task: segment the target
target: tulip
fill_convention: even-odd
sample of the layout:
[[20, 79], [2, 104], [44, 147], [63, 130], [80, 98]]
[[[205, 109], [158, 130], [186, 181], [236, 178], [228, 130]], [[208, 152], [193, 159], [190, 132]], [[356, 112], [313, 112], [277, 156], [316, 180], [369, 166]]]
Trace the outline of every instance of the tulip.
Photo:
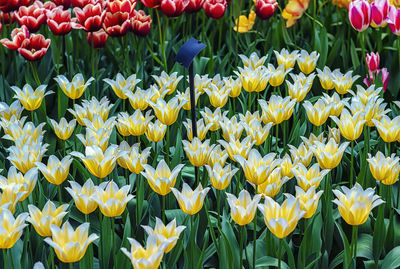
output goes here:
[[8, 149], [9, 151], [9, 156], [6, 158], [23, 173], [27, 173], [28, 171], [36, 166], [35, 162], [40, 162], [44, 154], [47, 150], [48, 144], [43, 145], [40, 143], [31, 143], [29, 142], [21, 146], [12, 146]]
[[351, 24], [354, 29], [360, 32], [362, 32], [367, 29], [371, 22], [371, 8], [370, 4], [366, 1], [362, 0], [357, 0], [353, 2], [352, 1], [349, 5], [348, 12], [349, 19]]
[[[157, 235], [150, 235], [147, 239], [145, 248], [138, 242], [134, 239], [128, 238], [129, 244], [130, 242], [131, 248], [129, 252], [126, 248], [121, 248], [121, 250], [131, 261], [132, 265], [134, 269], [151, 268], [159, 268], [161, 261], [165, 251], [169, 245], [177, 239], [176, 237], [172, 237], [168, 239], [159, 245], [158, 244], [158, 239]], [[144, 0], [140, 0], [143, 2]]]
[[214, 188], [218, 190], [222, 190], [226, 189], [229, 185], [233, 176], [234, 176], [239, 169], [236, 168], [232, 169], [231, 164], [229, 164], [223, 168], [219, 162], [216, 162], [212, 167], [208, 165], [204, 165], [207, 170], [210, 180], [211, 184]]
[[171, 192], [171, 188], [174, 187], [177, 177], [179, 173], [184, 166], [185, 165], [181, 164], [177, 165], [172, 171], [170, 169], [164, 160], [161, 160], [157, 165], [156, 169], [147, 164], [143, 165], [144, 171], [140, 173], [146, 178], [148, 183], [153, 190], [160, 195], [164, 196]]
[[22, 190], [22, 185], [20, 184], [0, 184], [0, 188], [2, 191], [0, 195], [0, 205], [2, 209], [2, 211], [8, 210], [13, 214], [14, 214], [16, 206], [19, 201], [22, 201], [22, 198], [27, 195], [26, 194], [27, 192]]
[[82, 8], [87, 5], [90, 4], [95, 4], [93, 3], [100, 1], [98, 0], [71, 0], [71, 3], [73, 7], [77, 7]]
[[127, 204], [130, 200], [134, 198], [134, 195], [128, 194], [130, 190], [131, 185], [126, 185], [120, 188], [118, 186], [113, 180], [108, 182], [102, 182], [99, 186], [95, 186], [95, 193], [92, 198], [98, 205], [101, 212], [104, 216], [111, 217], [116, 217], [121, 215], [125, 209]]
[[288, 90], [289, 96], [297, 102], [300, 102], [304, 100], [308, 92], [310, 91], [312, 84], [306, 82], [305, 84], [302, 84], [301, 81], [297, 80], [293, 84], [288, 81], [286, 81], [287, 86]]
[[261, 65], [262, 66], [257, 67], [254, 69], [250, 67], [246, 67], [243, 69], [239, 67], [239, 72], [235, 72], [240, 79], [242, 84], [243, 89], [248, 92], [260, 92], [264, 91], [268, 84], [269, 79], [270, 81], [271, 74], [267, 73], [267, 70], [265, 66]]
[[134, 13], [134, 16], [130, 17], [131, 29], [137, 36], [143, 37], [147, 35], [150, 31], [152, 23], [152, 20], [150, 15], [146, 15], [144, 11], [143, 10], [139, 10]]
[[254, 113], [249, 112], [251, 111], [246, 111], [246, 114], [244, 115], [240, 113], [239, 112], [239, 117], [241, 122], [244, 126], [247, 125], [245, 124], [250, 125], [251, 122], [253, 122], [253, 120], [257, 122], [261, 122], [262, 118], [259, 113], [259, 111], [255, 111]]
[[32, 87], [28, 84], [27, 84], [21, 89], [15, 86], [10, 87], [15, 93], [15, 94], [14, 98], [18, 99], [24, 107], [27, 110], [31, 111], [35, 110], [40, 107], [41, 104], [45, 96], [50, 94], [54, 92], [52, 91], [47, 91], [45, 94], [46, 85], [42, 85], [40, 86], [34, 91]]
[[181, 15], [185, 10], [188, 4], [189, 4], [189, 0], [161, 0], [160, 10], [168, 17], [177, 17]]
[[73, 114], [77, 121], [80, 125], [85, 126], [83, 119], [93, 120], [94, 116], [95, 115], [99, 115], [104, 121], [107, 120], [109, 112], [113, 105], [112, 104], [110, 105], [108, 100], [107, 97], [103, 97], [99, 102], [94, 96], [90, 101], [86, 100], [83, 100], [81, 106], [76, 104], [74, 106], [74, 110], [70, 109], [67, 110], [72, 114]]
[[332, 80], [332, 72], [329, 67], [325, 66], [323, 70], [321, 70], [317, 68], [318, 77], [321, 85], [323, 89], [328, 90], [334, 89], [334, 84]]
[[311, 162], [313, 155], [312, 150], [307, 147], [305, 143], [302, 142], [297, 148], [291, 145], [287, 145], [289, 146], [289, 151], [293, 162], [297, 161], [305, 166], [308, 166]]
[[235, 98], [239, 96], [241, 92], [242, 88], [242, 82], [240, 78], [235, 79], [231, 76], [227, 78], [224, 78], [223, 80], [224, 82], [226, 87], [231, 90], [229, 92], [229, 97]]
[[274, 53], [277, 59], [278, 65], [279, 66], [281, 66], [283, 64], [285, 67], [285, 69], [289, 69], [294, 67], [295, 64], [298, 57], [299, 57], [298, 50], [295, 50], [291, 52], [290, 53], [287, 49], [283, 48], [280, 52], [274, 50]]
[[31, 0], [0, 0], [0, 10], [5, 13], [8, 13], [16, 10], [21, 6], [26, 6], [30, 4]]
[[293, 168], [297, 165], [297, 158], [293, 163], [290, 156], [286, 153], [284, 157], [282, 158], [278, 167], [281, 168], [281, 176], [284, 177], [288, 177], [288, 179], [290, 179], [294, 177], [293, 172], [290, 170]]
[[333, 81], [335, 88], [336, 91], [340, 94], [345, 94], [351, 89], [353, 84], [360, 76], [357, 75], [353, 77], [352, 75], [352, 71], [348, 71], [347, 73], [343, 75], [340, 71], [336, 71], [338, 72], [334, 72]]
[[221, 144], [224, 147], [228, 154], [231, 160], [236, 161], [235, 155], [239, 155], [246, 159], [248, 158], [250, 152], [252, 147], [255, 143], [255, 142], [251, 140], [251, 137], [247, 137], [240, 142], [240, 140], [236, 140], [234, 136], [231, 134], [229, 138], [229, 144], [227, 141], [223, 140], [218, 140], [217, 142]]
[[18, 192], [23, 193], [25, 194], [21, 196], [17, 200], [22, 201], [24, 200], [31, 194], [35, 187], [37, 182], [38, 176], [38, 172], [37, 168], [33, 168], [31, 169], [23, 175], [22, 173], [18, 172], [15, 166], [11, 166], [8, 172], [7, 178], [0, 176], [0, 184], [1, 186], [12, 185], [19, 186], [19, 188]]
[[106, 3], [107, 7], [107, 10], [112, 13], [123, 12], [123, 13], [127, 13], [130, 15], [128, 16], [133, 16], [135, 12], [136, 2], [136, 0], [116, 0], [114, 1], [109, 1]]
[[271, 86], [276, 87], [280, 86], [284, 81], [285, 80], [285, 76], [293, 69], [290, 68], [286, 69], [284, 64], [279, 65], [276, 69], [272, 64], [268, 64], [268, 71], [271, 75], [269, 80], [269, 84], [270, 82]]
[[180, 100], [176, 97], [172, 97], [168, 102], [168, 103], [163, 99], [159, 98], [155, 103], [149, 100], [148, 102], [151, 107], [152, 107], [157, 118], [159, 120], [164, 124], [169, 126], [173, 124], [177, 119], [180, 110], [186, 102], [185, 101], [181, 102], [178, 101]]
[[222, 17], [225, 13], [225, 11], [227, 7], [227, 1], [225, 0], [205, 0], [204, 5], [203, 3], [203, 8], [207, 16], [214, 19], [218, 19]]
[[90, 129], [86, 129], [86, 135], [84, 136], [81, 134], [77, 134], [76, 136], [81, 142], [84, 146], [85, 147], [93, 146], [97, 146], [102, 150], [100, 151], [105, 152], [107, 150], [108, 144], [112, 131], [113, 130], [107, 130], [103, 128], [102, 128], [97, 131], [92, 130]]
[[326, 137], [325, 139], [322, 132], [319, 136], [315, 136], [312, 132], [309, 137], [310, 138], [308, 138], [301, 136], [300, 137], [306, 147], [307, 150], [311, 150], [314, 145], [315, 147], [316, 142], [318, 142], [325, 143]]
[[161, 0], [140, 0], [146, 7], [151, 8], [158, 8], [161, 4]]
[[207, 94], [209, 98], [211, 105], [216, 108], [222, 108], [227, 103], [231, 88], [224, 86], [220, 88], [213, 84], [212, 85], [211, 83], [210, 88], [203, 89]]
[[53, 79], [58, 83], [58, 84], [61, 89], [64, 93], [67, 96], [71, 99], [75, 100], [81, 97], [86, 89], [94, 80], [92, 77], [85, 82], [85, 81], [82, 74], [78, 73], [72, 78], [71, 83], [65, 76], [61, 75], [60, 75]]
[[322, 190], [316, 193], [315, 190], [317, 189], [313, 186], [305, 192], [301, 187], [295, 186], [296, 196], [297, 200], [298, 198], [300, 202], [300, 209], [306, 212], [305, 213], [303, 217], [303, 218], [308, 219], [306, 218], [311, 218], [315, 213], [317, 209], [319, 200], [323, 192]]
[[145, 134], [149, 141], [156, 142], [160, 142], [164, 137], [166, 133], [167, 127], [168, 129], [167, 125], [162, 124], [159, 120], [156, 120], [154, 123], [150, 121], [147, 126], [145, 133]]
[[371, 3], [371, 26], [376, 27], [382, 27], [386, 26], [388, 17], [389, 7], [390, 4], [388, 0], [377, 0]]
[[294, 107], [296, 103], [296, 100], [292, 100], [290, 96], [283, 98], [280, 96], [272, 95], [267, 103], [265, 100], [260, 99], [258, 100], [263, 112], [263, 120], [264, 124], [271, 122], [275, 125], [280, 123], [290, 118], [293, 112]]
[[151, 148], [147, 148], [142, 151], [142, 153], [139, 153], [140, 144], [139, 143], [135, 144], [131, 147], [129, 145], [126, 141], [122, 141], [119, 147], [120, 152], [122, 152], [120, 156], [117, 160], [118, 164], [122, 167], [129, 170], [131, 172], [136, 174], [140, 174], [144, 169], [142, 165], [147, 164], [147, 159], [150, 154], [150, 152]]
[[297, 20], [301, 18], [303, 14], [307, 10], [309, 5], [309, 1], [307, 0], [289, 0], [282, 13], [282, 17], [286, 20], [287, 20], [286, 25], [287, 28], [292, 27], [297, 21]]
[[58, 207], [56, 207], [54, 203], [49, 200], [44, 206], [42, 211], [33, 205], [28, 205], [29, 213], [29, 217], [27, 218], [27, 222], [30, 222], [34, 227], [36, 231], [39, 235], [44, 237], [51, 236], [52, 234], [50, 229], [50, 225], [54, 225], [60, 227], [62, 222], [63, 217], [69, 213], [66, 211], [69, 206], [68, 204], [64, 204]]
[[125, 91], [124, 93], [129, 99], [129, 101], [133, 109], [135, 110], [139, 109], [143, 111], [147, 109], [148, 105], [147, 101], [150, 100], [154, 102], [159, 98], [155, 98], [153, 101], [154, 96], [158, 93], [159, 94], [158, 90], [157, 90], [153, 87], [150, 88], [146, 90], [143, 90], [137, 87], [135, 93], [129, 91]]
[[52, 234], [52, 238], [48, 237], [43, 240], [54, 249], [58, 259], [62, 262], [67, 263], [73, 263], [78, 261], [82, 259], [85, 254], [87, 247], [94, 241], [99, 238], [96, 234], [91, 234], [89, 237], [89, 223], [84, 223], [79, 226], [74, 230], [70, 223], [66, 221], [61, 228], [55, 225], [50, 225], [50, 229]]
[[253, 119], [249, 124], [245, 123], [243, 124], [246, 131], [247, 136], [250, 136], [255, 143], [256, 146], [260, 145], [265, 142], [269, 134], [273, 124], [271, 122], [263, 126], [262, 126], [260, 121], [256, 119]]
[[185, 9], [185, 12], [190, 14], [195, 13], [201, 10], [205, 1], [206, 0], [189, 0], [189, 2]]
[[[367, 66], [369, 71], [373, 72], [377, 71], [379, 67], [379, 63], [380, 59], [378, 51], [376, 54], [372, 52], [369, 54], [367, 54], [366, 58]], [[375, 3], [374, 1], [373, 5]]]
[[198, 167], [202, 166], [206, 164], [211, 151], [212, 151], [213, 146], [210, 146], [210, 140], [207, 140], [202, 143], [198, 137], [196, 137], [190, 142], [184, 139], [182, 142], [184, 147], [184, 151], [185, 151], [189, 159], [189, 160], [193, 166]]
[[46, 13], [47, 20], [47, 24], [49, 28], [54, 35], [65, 35], [69, 33], [74, 25], [74, 24], [71, 19], [71, 12], [68, 10], [64, 10], [60, 7]]
[[243, 157], [239, 155], [234, 156], [235, 160], [242, 166], [246, 179], [251, 183], [255, 185], [259, 185], [263, 183], [267, 180], [270, 173], [274, 170], [277, 165], [279, 165], [279, 161], [275, 159], [276, 154], [270, 153], [263, 157], [261, 155], [256, 149], [252, 149], [249, 154], [247, 160]]
[[73, 199], [76, 206], [78, 210], [87, 215], [95, 211], [97, 207], [97, 204], [94, 199], [93, 199], [96, 192], [95, 186], [92, 181], [91, 179], [87, 179], [83, 185], [81, 186], [77, 183], [73, 181], [69, 181], [71, 187], [66, 187], [66, 189]]
[[183, 182], [182, 191], [183, 192], [179, 192], [176, 188], [171, 188], [172, 191], [177, 200], [182, 211], [187, 214], [192, 215], [198, 213], [201, 209], [203, 205], [204, 200], [207, 194], [210, 189], [209, 187], [203, 189], [201, 182], [195, 190], [192, 190], [188, 184], [184, 183]]
[[383, 141], [390, 143], [396, 141], [400, 136], [400, 116], [395, 117], [391, 120], [388, 116], [384, 115], [383, 115], [380, 121], [373, 119], [372, 120], [372, 121], [377, 129], [379, 134]]
[[[100, 31], [90, 32], [88, 32], [87, 35], [87, 40], [90, 46], [91, 46], [95, 49], [98, 49], [104, 47], [106, 43], [108, 38], [108, 34], [102, 29], [98, 30]], [[92, 38], [93, 35], [93, 40]]]
[[279, 167], [272, 170], [272, 171], [265, 182], [257, 186], [256, 185], [257, 193], [264, 195], [262, 196], [267, 196], [272, 198], [276, 196], [280, 191], [282, 187], [289, 179], [288, 177], [283, 177], [282, 175], [281, 168]]
[[309, 74], [314, 71], [315, 68], [320, 54], [315, 51], [314, 51], [310, 54], [306, 51], [305, 50], [301, 50], [300, 54], [297, 59], [297, 63], [301, 71], [305, 74]]
[[260, 194], [255, 195], [252, 200], [249, 192], [242, 190], [237, 197], [230, 193], [226, 193], [228, 202], [231, 210], [231, 218], [239, 225], [243, 226], [251, 223], [254, 218], [256, 214], [258, 204], [261, 198]]
[[375, 89], [375, 85], [372, 85], [365, 89], [360, 85], [356, 85], [357, 89], [357, 92], [349, 91], [354, 97], [360, 98], [359, 99], [363, 105], [367, 105], [368, 102], [372, 99], [379, 98], [381, 95], [382, 87]]
[[242, 54], [239, 54], [240, 59], [241, 59], [244, 66], [246, 69], [246, 67], [251, 69], [254, 70], [264, 65], [265, 61], [267, 60], [267, 56], [259, 57], [256, 52], [252, 52], [249, 57], [246, 56]]
[[328, 169], [320, 170], [320, 167], [318, 163], [317, 163], [313, 165], [308, 169], [302, 163], [298, 163], [296, 167], [292, 169], [292, 171], [297, 180], [297, 184], [305, 191], [309, 190], [313, 185], [316, 189], [319, 187], [320, 183], [324, 177], [324, 176], [328, 174], [330, 170]]
[[[33, 123], [31, 122], [26, 123], [26, 124], [19, 122], [21, 123], [11, 123], [7, 126], [3, 126], [5, 134], [2, 138], [10, 140], [16, 143], [18, 141], [23, 144], [27, 143], [29, 139], [30, 143], [37, 143], [42, 141], [43, 138], [43, 134], [46, 132], [43, 130], [45, 123], [42, 123], [35, 127]], [[21, 126], [20, 124], [25, 124], [23, 125]]]
[[106, 12], [104, 16], [104, 18], [102, 26], [105, 31], [109, 36], [114, 37], [119, 37], [123, 36], [130, 30], [130, 26], [129, 13], [127, 12], [121, 12], [119, 11], [114, 13], [110, 12]]
[[12, 116], [15, 116], [17, 120], [20, 120], [22, 113], [23, 109], [24, 109], [21, 105], [20, 101], [18, 99], [11, 104], [9, 105], [4, 102], [0, 102], [0, 115], [1, 119], [9, 121], [11, 120]]
[[28, 29], [29, 31], [34, 33], [38, 31], [41, 26], [46, 22], [46, 14], [44, 9], [36, 4], [38, 2], [37, 0], [34, 4], [28, 7], [24, 6], [21, 6], [15, 14], [15, 17], [18, 22], [20, 26], [25, 25]]
[[[178, 91], [176, 96], [177, 96], [180, 102], [185, 101], [185, 106], [184, 104], [183, 109], [187, 110], [191, 110], [190, 95], [190, 91], [188, 87], [185, 92], [180, 92]], [[196, 90], [195, 91], [195, 107], [197, 104], [197, 102], [201, 94], [201, 93]]]
[[[210, 128], [211, 128], [212, 124], [210, 123], [205, 126], [204, 121], [204, 119], [201, 119], [197, 121], [197, 138], [201, 140], [200, 141], [204, 140], [205, 137]], [[185, 127], [187, 132], [187, 136], [190, 141], [194, 140], [193, 139], [192, 127], [192, 123], [190, 119], [187, 119], [187, 121], [182, 123]]]
[[118, 116], [118, 120], [119, 122], [123, 122], [125, 123], [129, 130], [130, 135], [136, 136], [140, 136], [144, 134], [149, 123], [154, 117], [155, 116], [150, 116], [151, 112], [152, 111], [147, 111], [147, 112], [144, 116], [139, 109], [135, 111], [133, 115], [129, 116], [127, 112], [121, 112]]
[[35, 163], [38, 168], [42, 173], [46, 180], [53, 184], [58, 185], [62, 184], [66, 179], [68, 175], [70, 166], [72, 162], [72, 158], [69, 156], [64, 157], [61, 161], [54, 155], [51, 155], [48, 160], [47, 166], [42, 163], [38, 162]]
[[344, 103], [347, 99], [346, 98], [342, 100], [336, 92], [331, 96], [330, 96], [324, 93], [322, 98], [328, 105], [331, 104], [332, 104], [331, 111], [331, 116], [336, 116], [336, 117], [340, 116], [341, 113], [344, 107]]
[[233, 135], [235, 139], [240, 139], [244, 126], [242, 122], [238, 121], [236, 116], [234, 116], [230, 119], [224, 116], [220, 121], [220, 126], [222, 130], [224, 140], [229, 141], [230, 134], [231, 135]]
[[258, 17], [263, 20], [270, 19], [268, 18], [272, 17], [275, 12], [276, 7], [277, 9], [278, 4], [276, 0], [256, 0], [255, 5], [255, 11]]
[[290, 194], [286, 194], [286, 200], [280, 205], [271, 198], [267, 196], [264, 204], [259, 204], [258, 207], [264, 216], [264, 220], [268, 228], [274, 235], [280, 239], [284, 238], [290, 234], [294, 230], [297, 225], [298, 221], [305, 215], [305, 211], [300, 209], [300, 201]]
[[400, 172], [400, 166], [399, 162], [400, 158], [395, 156], [393, 153], [390, 157], [385, 157], [382, 152], [378, 151], [378, 152], [373, 158], [370, 153], [367, 160], [368, 161], [371, 173], [375, 179], [381, 182], [386, 185], [392, 185], [397, 182]]
[[216, 145], [212, 150], [209, 156], [207, 163], [210, 167], [214, 167], [218, 162], [222, 168], [223, 167], [228, 157], [228, 153], [224, 150], [221, 150], [221, 145]]
[[349, 142], [342, 143], [341, 145], [332, 138], [330, 138], [327, 144], [326, 144], [319, 142], [315, 142], [315, 145], [311, 149], [316, 157], [319, 165], [322, 169], [333, 169], [338, 166], [342, 158], [343, 154], [345, 150], [349, 144]]
[[23, 41], [18, 49], [19, 54], [29, 61], [35, 61], [40, 59], [43, 58], [47, 51], [50, 45], [51, 41], [50, 39], [45, 39], [43, 35], [39, 34], [35, 35], [36, 34], [33, 34]]
[[387, 68], [383, 68], [379, 70], [378, 69], [377, 76], [380, 72], [381, 70], [382, 76], [383, 90], [385, 93], [388, 86], [389, 75], [389, 71], [388, 73]]
[[142, 226], [148, 235], [149, 236], [156, 236], [157, 240], [157, 245], [159, 246], [165, 242], [169, 242], [169, 243], [164, 251], [166, 253], [170, 252], [175, 246], [178, 240], [180, 235], [184, 230], [187, 226], [176, 226], [176, 219], [174, 218], [171, 222], [166, 225], [164, 225], [160, 219], [156, 217], [156, 223], [154, 229], [149, 226]]
[[200, 111], [201, 114], [204, 119], [204, 122], [206, 126], [210, 124], [211, 124], [210, 131], [215, 131], [219, 129], [220, 127], [220, 122], [228, 113], [228, 111], [224, 111], [221, 115], [221, 110], [222, 109], [218, 108], [213, 112], [207, 107], [206, 108], [205, 106], [204, 111]]
[[385, 202], [379, 198], [381, 197], [373, 194], [375, 193], [374, 188], [369, 188], [365, 190], [356, 182], [354, 186], [351, 190], [344, 186], [342, 186], [342, 192], [338, 190], [333, 190], [333, 192], [337, 198], [333, 200], [333, 203], [337, 204], [339, 212], [342, 217], [349, 225], [356, 226], [360, 225], [366, 222], [371, 211], [375, 207]]
[[350, 113], [347, 109], [344, 109], [340, 115], [340, 119], [334, 116], [331, 116], [332, 120], [336, 123], [339, 128], [342, 135], [342, 136], [351, 141], [353, 141], [359, 138], [361, 134], [363, 129], [364, 124], [367, 121], [363, 119], [363, 114], [359, 111], [352, 115]]
[[0, 249], [7, 249], [12, 248], [15, 244], [20, 238], [23, 232], [23, 229], [28, 225], [24, 222], [28, 217], [28, 213], [22, 213], [15, 219], [13, 215], [9, 210], [5, 209], [0, 213], [0, 227], [2, 227], [2, 232], [0, 238]]
[[0, 40], [0, 43], [4, 46], [11, 50], [16, 50], [20, 47], [24, 40], [28, 39], [29, 37], [29, 32], [26, 26], [22, 24], [21, 28], [16, 28], [12, 30], [11, 35], [11, 39], [13, 40], [10, 40], [6, 38]]
[[236, 19], [235, 20], [235, 25], [233, 28], [234, 31], [241, 33], [245, 33], [252, 30], [253, 27], [255, 22], [256, 17], [256, 13], [252, 10], [251, 10], [247, 18], [245, 15], [241, 15]]
[[160, 89], [162, 89], [167, 92], [168, 95], [172, 94], [176, 89], [183, 76], [178, 76], [178, 74], [179, 73], [175, 72], [170, 75], [169, 75], [165, 72], [163, 70], [160, 76], [152, 75], [152, 76], [157, 83]]
[[83, 7], [84, 8], [76, 7], [73, 9], [79, 23], [79, 24], [76, 25], [76, 28], [81, 29], [83, 29], [88, 32], [95, 32], [101, 29], [103, 21], [104, 21], [105, 13], [106, 13], [100, 3], [96, 4], [88, 4]]
[[393, 34], [398, 35], [400, 35], [400, 9], [396, 9], [395, 7], [391, 6], [389, 6], [388, 16], [387, 20], [389, 27]]
[[311, 123], [316, 126], [320, 126], [325, 123], [328, 118], [329, 117], [331, 112], [332, 106], [331, 104], [326, 104], [326, 102], [322, 99], [318, 99], [318, 101], [313, 105], [308, 101], [304, 101], [303, 105], [306, 111], [307, 115], [308, 118]]
[[50, 122], [53, 127], [55, 133], [58, 138], [62, 140], [66, 140], [71, 137], [71, 136], [74, 131], [76, 124], [76, 120], [74, 119], [69, 122], [68, 122], [63, 116], [58, 124], [54, 119], [50, 119]]
[[94, 146], [89, 146], [85, 148], [85, 155], [79, 152], [74, 151], [74, 152], [69, 153], [73, 156], [80, 158], [84, 164], [91, 174], [99, 178], [105, 178], [111, 173], [115, 166], [117, 158], [119, 157], [118, 146], [112, 145], [105, 150], [104, 154], [100, 147], [93, 145]]
[[329, 131], [328, 138], [328, 142], [331, 138], [332, 139], [338, 144], [339, 144], [341, 139], [340, 138], [340, 130], [336, 128], [332, 128], [328, 127], [328, 133]]
[[54, 3], [58, 6], [63, 6], [64, 10], [66, 10], [71, 6], [72, 0], [53, 0]]

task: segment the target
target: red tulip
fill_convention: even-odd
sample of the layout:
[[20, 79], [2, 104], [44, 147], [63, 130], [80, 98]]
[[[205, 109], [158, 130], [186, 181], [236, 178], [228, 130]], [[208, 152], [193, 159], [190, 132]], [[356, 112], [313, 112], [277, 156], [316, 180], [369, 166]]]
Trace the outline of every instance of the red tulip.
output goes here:
[[2, 23], [0, 21], [0, 34], [2, 30]]
[[[108, 36], [108, 34], [102, 29], [98, 30], [100, 31], [94, 32], [88, 32], [87, 34], [87, 38], [89, 45], [96, 49], [98, 49], [104, 47], [106, 43]], [[92, 34], [93, 36], [93, 40], [92, 39]], [[92, 40], [93, 42], [93, 44], [92, 45]]]
[[80, 23], [76, 25], [76, 28], [81, 29], [83, 29], [88, 32], [94, 32], [99, 30], [102, 26], [103, 21], [104, 21], [105, 12], [102, 7], [99, 3], [95, 5], [91, 4], [86, 5], [83, 9], [77, 7], [73, 9], [79, 22]]
[[367, 1], [361, 0], [357, 0], [355, 1], [350, 3], [349, 5], [348, 14], [350, 22], [353, 28], [358, 31], [361, 32], [367, 29], [370, 24], [371, 20], [371, 9], [370, 5]]
[[73, 7], [83, 8], [87, 5], [90, 4], [94, 4], [92, 0], [71, 0], [71, 3]]
[[156, 8], [160, 6], [161, 4], [161, 0], [141, 0], [141, 1], [146, 7], [151, 8]]
[[375, 0], [371, 5], [371, 25], [375, 27], [381, 27], [386, 26], [386, 21], [388, 14], [389, 8], [389, 4], [388, 0]]
[[50, 11], [58, 7], [57, 6], [55, 3], [51, 2], [45, 2], [42, 6], [45, 10], [47, 14], [47, 11]]
[[396, 9], [394, 6], [390, 6], [389, 8], [389, 12], [387, 21], [390, 29], [391, 29], [392, 33], [396, 35], [400, 35], [400, 9]]
[[143, 37], [147, 35], [150, 31], [152, 22], [151, 16], [144, 14], [146, 13], [142, 10], [138, 10], [140, 11], [136, 11], [134, 16], [130, 19], [131, 24], [131, 28], [134, 33], [139, 36]]
[[255, 11], [258, 17], [263, 20], [268, 19], [275, 13], [275, 10], [278, 5], [279, 4], [275, 1], [277, 0], [257, 0], [255, 6]]
[[15, 14], [14, 12], [6, 13], [0, 11], [0, 22], [6, 24], [4, 25], [9, 25], [15, 22]]
[[16, 50], [20, 47], [22, 43], [25, 39], [29, 38], [29, 32], [26, 26], [24, 25], [20, 28], [15, 28], [11, 33], [11, 39], [13, 40], [10, 40], [6, 38], [0, 40], [0, 43], [4, 46], [11, 50]]
[[383, 90], [385, 92], [388, 86], [389, 75], [389, 71], [388, 73], [387, 68], [383, 68], [379, 70], [378, 70], [377, 74], [379, 74], [381, 70], [382, 74]]
[[123, 12], [129, 13], [129, 15], [130, 17], [134, 15], [136, 4], [136, 0], [115, 0], [113, 1], [107, 2], [107, 11], [112, 12], [110, 13]]
[[121, 36], [125, 35], [130, 28], [130, 26], [129, 13], [123, 12], [117, 12], [115, 13], [107, 12], [103, 23], [103, 28], [107, 33], [109, 35], [113, 37]]
[[189, 0], [162, 0], [161, 3], [161, 7], [160, 5], [161, 10], [166, 16], [171, 17], [177, 17], [181, 15], [182, 14], [189, 3]]
[[224, 14], [227, 7], [227, 1], [225, 0], [207, 0], [204, 2], [203, 9], [204, 9], [207, 16], [213, 18], [213, 19], [217, 19], [221, 18]]
[[366, 59], [367, 65], [369, 71], [374, 72], [379, 68], [379, 65], [380, 59], [378, 51], [376, 54], [372, 52], [372, 53], [366, 55]]
[[47, 24], [51, 31], [54, 35], [63, 35], [68, 34], [71, 30], [74, 24], [71, 20], [71, 14], [70, 10], [63, 10], [61, 6], [47, 13]]
[[32, 34], [29, 38], [25, 39], [18, 50], [18, 51], [22, 57], [23, 56], [26, 60], [31, 61], [35, 61], [41, 59], [46, 53], [50, 45], [51, 41], [50, 39], [45, 39], [43, 35], [39, 34]]
[[19, 7], [22, 6], [26, 6], [30, 5], [31, 1], [32, 0], [0, 0], [0, 10], [6, 13], [7, 13], [18, 10]]
[[46, 20], [46, 17], [44, 8], [40, 7], [40, 4], [35, 2], [36, 3], [28, 7], [24, 6], [21, 6], [18, 11], [15, 15], [16, 19], [18, 22], [20, 26], [25, 25], [26, 25], [30, 32], [34, 32], [38, 31], [42, 24], [44, 24]]
[[187, 13], [192, 14], [190, 13], [195, 13], [201, 10], [203, 6], [205, 0], [189, 0], [189, 2], [185, 10]]
[[71, 5], [72, 0], [51, 0], [58, 6], [63, 6], [64, 9], [68, 9]]

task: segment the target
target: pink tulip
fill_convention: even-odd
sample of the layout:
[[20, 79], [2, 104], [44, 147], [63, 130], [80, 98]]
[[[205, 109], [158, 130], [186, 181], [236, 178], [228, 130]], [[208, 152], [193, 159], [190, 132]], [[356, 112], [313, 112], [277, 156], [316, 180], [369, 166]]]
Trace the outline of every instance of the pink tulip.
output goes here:
[[388, 15], [389, 8], [389, 4], [388, 0], [375, 0], [371, 5], [371, 25], [374, 27], [383, 27], [385, 26], [387, 22], [386, 22]]
[[390, 6], [389, 8], [388, 17], [387, 21], [390, 28], [393, 34], [398, 35], [400, 35], [400, 9], [396, 9], [394, 6]]
[[383, 68], [377, 71], [379, 72], [377, 73], [378, 75], [380, 71], [382, 72], [382, 76], [383, 90], [385, 92], [387, 88], [388, 84], [389, 76], [389, 71], [388, 73], [387, 68]]
[[376, 53], [371, 52], [371, 53], [366, 55], [366, 60], [368, 68], [369, 71], [374, 72], [379, 68], [380, 57], [378, 52]]
[[353, 28], [358, 31], [361, 32], [367, 29], [370, 24], [371, 20], [371, 8], [370, 4], [366, 1], [362, 0], [357, 0], [355, 1], [350, 3], [349, 5], [348, 14], [350, 22]]

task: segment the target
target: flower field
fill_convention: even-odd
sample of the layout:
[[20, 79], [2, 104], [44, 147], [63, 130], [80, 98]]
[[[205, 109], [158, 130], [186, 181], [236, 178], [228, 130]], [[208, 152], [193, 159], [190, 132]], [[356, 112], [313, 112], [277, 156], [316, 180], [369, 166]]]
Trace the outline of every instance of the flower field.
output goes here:
[[397, 148], [400, 141], [400, 3], [396, 0], [357, 1], [337, 0], [53, 0], [0, 0], [0, 268], [133, 268], [137, 269], [204, 268], [400, 268], [400, 191], [399, 187], [400, 159]]

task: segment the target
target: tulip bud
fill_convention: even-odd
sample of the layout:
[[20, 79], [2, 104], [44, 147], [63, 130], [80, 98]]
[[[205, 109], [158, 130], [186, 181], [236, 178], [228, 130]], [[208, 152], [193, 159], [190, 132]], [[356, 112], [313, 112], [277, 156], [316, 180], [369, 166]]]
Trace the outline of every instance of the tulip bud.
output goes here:
[[369, 71], [374, 72], [379, 68], [380, 57], [378, 52], [376, 53], [371, 52], [371, 53], [366, 55], [366, 60], [368, 68]]
[[[89, 45], [96, 49], [98, 49], [104, 47], [106, 43], [108, 36], [108, 34], [102, 29], [96, 32], [88, 32], [87, 34], [87, 38]], [[92, 33], [93, 35], [93, 42], [92, 39]]]
[[191, 14], [191, 13], [195, 13], [201, 10], [205, 1], [206, 0], [189, 0], [189, 2], [185, 10], [187, 14], [188, 13]]
[[388, 17], [387, 21], [391, 30], [393, 34], [398, 35], [400, 35], [400, 9], [396, 9], [394, 6], [390, 6], [389, 8]]
[[182, 14], [189, 3], [189, 0], [163, 0], [161, 1], [161, 5], [160, 7], [162, 12], [168, 17], [177, 17], [181, 15]]
[[258, 17], [263, 20], [268, 19], [273, 15], [278, 4], [276, 1], [277, 0], [257, 0], [255, 6], [255, 10]]
[[366, 1], [362, 0], [358, 0], [354, 1], [349, 4], [348, 14], [350, 22], [353, 28], [358, 31], [361, 32], [367, 29], [371, 21], [371, 8], [370, 4]]
[[375, 0], [371, 5], [371, 26], [376, 27], [383, 27], [387, 24], [386, 20], [388, 16], [389, 6], [389, 1], [387, 0]]
[[147, 35], [150, 31], [152, 22], [151, 16], [145, 14], [144, 10], [140, 10], [134, 13], [136, 14], [130, 19], [131, 25], [131, 30], [137, 35], [143, 37]]
[[225, 0], [207, 0], [204, 2], [203, 9], [204, 9], [207, 16], [213, 18], [213, 19], [217, 19], [221, 18], [224, 14], [227, 7], [227, 1]]
[[380, 70], [378, 70], [378, 75], [381, 70], [382, 74], [382, 80], [383, 86], [383, 90], [385, 93], [388, 85], [389, 75], [389, 71], [388, 73], [387, 68], [383, 68]]

